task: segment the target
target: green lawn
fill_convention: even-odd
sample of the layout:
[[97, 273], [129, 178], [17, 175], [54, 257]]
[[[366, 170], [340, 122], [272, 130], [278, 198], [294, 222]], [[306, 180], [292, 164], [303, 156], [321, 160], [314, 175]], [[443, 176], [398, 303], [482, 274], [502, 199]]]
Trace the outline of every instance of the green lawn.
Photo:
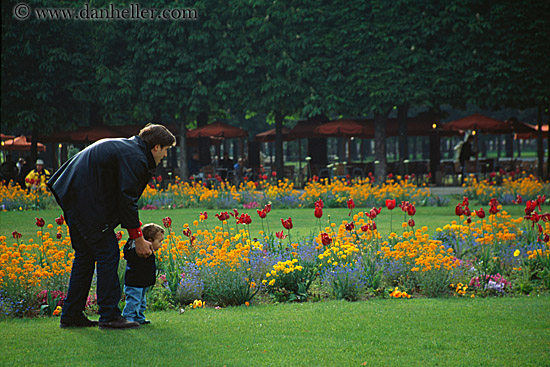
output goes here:
[[353, 303], [342, 301], [329, 301], [317, 303], [266, 305], [235, 307], [218, 310], [211, 308], [185, 311], [182, 315], [175, 311], [147, 313], [153, 324], [136, 330], [112, 331], [93, 329], [58, 329], [58, 318], [15, 319], [0, 322], [0, 366], [54, 365], [127, 366], [352, 366], [391, 366], [549, 366], [550, 360], [550, 296], [535, 297], [474, 299], [378, 299]]
[[[47, 223], [55, 224], [54, 220], [61, 214], [61, 210], [53, 210], [0, 212], [0, 234], [11, 238], [11, 233], [15, 230], [23, 234], [22, 242], [29, 238], [37, 239], [35, 221], [35, 217], [43, 217]], [[319, 228], [316, 219], [313, 214], [313, 209], [273, 209], [268, 215], [269, 227], [271, 231], [278, 231], [283, 230], [280, 219], [291, 217], [295, 228], [292, 231], [292, 237], [308, 235]], [[441, 227], [459, 218], [454, 214], [454, 206], [458, 202], [456, 199], [451, 201], [451, 205], [443, 207], [417, 207], [417, 212], [414, 218], [417, 226], [427, 226], [432, 234], [437, 227]], [[174, 229], [179, 233], [184, 223], [189, 223], [194, 230], [192, 222], [198, 219], [200, 213], [203, 209], [192, 208], [192, 209], [158, 210], [140, 210], [140, 218], [143, 223], [154, 222], [162, 225], [162, 218], [168, 216], [172, 217]], [[344, 219], [349, 220], [348, 214], [349, 210], [345, 208], [324, 208], [322, 223], [326, 227], [329, 214], [332, 221], [338, 224]], [[376, 221], [381, 234], [388, 234], [390, 229], [390, 212], [385, 207]], [[252, 222], [250, 229], [253, 236], [257, 236], [262, 227], [260, 219], [255, 210], [238, 210], [251, 214]], [[393, 211], [393, 231], [399, 231], [403, 218], [403, 213], [397, 206]], [[503, 208], [515, 217], [523, 216], [524, 205], [512, 205]], [[214, 215], [221, 210], [207, 210], [209, 218], [206, 225], [210, 228], [220, 223]], [[543, 212], [550, 212], [550, 205], [543, 206]], [[362, 210], [370, 210], [370, 208], [356, 208], [354, 212], [356, 213]], [[471, 210], [478, 209], [480, 206], [470, 205]], [[488, 212], [488, 207], [484, 206], [486, 213]], [[234, 224], [232, 217], [230, 223]], [[49, 232], [54, 233], [54, 229]]]

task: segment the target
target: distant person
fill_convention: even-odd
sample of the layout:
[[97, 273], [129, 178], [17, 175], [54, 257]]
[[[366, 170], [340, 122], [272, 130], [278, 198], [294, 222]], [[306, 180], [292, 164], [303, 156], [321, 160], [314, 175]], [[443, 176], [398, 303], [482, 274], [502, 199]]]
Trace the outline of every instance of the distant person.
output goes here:
[[227, 177], [228, 170], [229, 171], [234, 169], [234, 163], [227, 152], [224, 152], [222, 160], [220, 160], [219, 164], [219, 168], [223, 168], [220, 170], [220, 174], [221, 178], [225, 180]]
[[191, 176], [198, 175], [202, 166], [199, 160], [199, 154], [197, 153], [193, 153], [191, 158], [188, 162], [188, 167], [189, 175]]
[[16, 181], [18, 172], [16, 164], [12, 159], [12, 158], [11, 154], [7, 154], [5, 162], [0, 166], [0, 180], [4, 180], [6, 185], [7, 185], [12, 181]]
[[21, 188], [25, 189], [26, 188], [26, 184], [25, 179], [28, 174], [31, 170], [32, 169], [29, 162], [29, 158], [28, 157], [26, 158], [21, 158], [19, 159], [17, 164], [18, 170], [17, 181], [21, 187]]
[[471, 159], [469, 158], [476, 156], [477, 154], [473, 148], [473, 140], [474, 136], [470, 134], [466, 139], [461, 145], [459, 155], [459, 162], [461, 166], [462, 178], [462, 182], [465, 182], [466, 168], [467, 162]]
[[44, 168], [44, 161], [41, 159], [37, 159], [36, 164], [36, 168], [30, 171], [25, 178], [25, 184], [27, 188], [34, 189], [46, 189], [46, 183], [49, 179], [51, 175], [49, 171]]
[[[144, 258], [137, 255], [134, 239], [129, 239], [125, 245], [123, 250], [125, 258], [127, 262], [125, 276], [124, 292], [126, 296], [126, 302], [123, 310], [122, 315], [126, 320], [139, 323], [141, 325], [151, 323], [145, 317], [144, 312], [146, 309], [146, 293], [147, 289], [155, 284], [156, 276], [156, 268], [154, 251], [151, 256]], [[143, 226], [142, 230], [143, 236], [146, 240], [152, 243], [153, 251], [158, 250], [161, 246], [164, 239], [164, 229], [160, 226], [154, 223], [150, 223]]]
[[[72, 247], [74, 248], [74, 259], [67, 293], [60, 320], [60, 327], [89, 327], [98, 326], [103, 329], [125, 329], [139, 327], [139, 323], [126, 320], [122, 315], [118, 306], [121, 294], [118, 272], [120, 251], [114, 230], [119, 224], [128, 230], [129, 238], [135, 242], [135, 250], [138, 256], [146, 258], [153, 254], [153, 244], [144, 238], [139, 218], [138, 201], [156, 168], [176, 141], [174, 136], [164, 125], [150, 124], [142, 129], [136, 137], [128, 138], [102, 139], [87, 147], [63, 164], [47, 183], [63, 211], [69, 227]], [[83, 313], [95, 272], [97, 279], [97, 297], [99, 308], [99, 322], [89, 320]]]

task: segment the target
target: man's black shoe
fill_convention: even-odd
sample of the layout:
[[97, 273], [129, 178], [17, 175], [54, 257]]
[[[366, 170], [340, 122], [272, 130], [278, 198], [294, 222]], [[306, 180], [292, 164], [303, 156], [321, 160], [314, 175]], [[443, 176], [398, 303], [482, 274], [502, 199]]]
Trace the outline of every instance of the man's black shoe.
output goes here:
[[98, 321], [89, 320], [88, 318], [83, 315], [81, 315], [83, 316], [76, 319], [61, 319], [60, 324], [60, 328], [77, 327], [93, 327], [98, 326]]
[[124, 317], [120, 316], [116, 319], [111, 321], [105, 322], [99, 322], [99, 328], [102, 329], [128, 329], [137, 328], [141, 325], [137, 322], [133, 322], [126, 320]]
[[144, 320], [140, 322], [139, 321], [140, 325], [144, 325], [151, 324], [151, 321], [149, 320]]

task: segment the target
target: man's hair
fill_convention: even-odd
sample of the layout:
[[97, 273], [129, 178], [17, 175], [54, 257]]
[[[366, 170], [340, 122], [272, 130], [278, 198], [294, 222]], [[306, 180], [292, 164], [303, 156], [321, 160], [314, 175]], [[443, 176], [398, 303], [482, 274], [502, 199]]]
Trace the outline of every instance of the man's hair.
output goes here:
[[176, 142], [176, 138], [165, 126], [157, 124], [147, 124], [144, 128], [139, 131], [139, 137], [143, 139], [151, 149], [158, 144], [162, 147], [173, 146]]
[[159, 232], [160, 233], [164, 234], [164, 228], [154, 223], [147, 223], [149, 224], [145, 224], [142, 228], [142, 232], [145, 239], [149, 241], [153, 241]]

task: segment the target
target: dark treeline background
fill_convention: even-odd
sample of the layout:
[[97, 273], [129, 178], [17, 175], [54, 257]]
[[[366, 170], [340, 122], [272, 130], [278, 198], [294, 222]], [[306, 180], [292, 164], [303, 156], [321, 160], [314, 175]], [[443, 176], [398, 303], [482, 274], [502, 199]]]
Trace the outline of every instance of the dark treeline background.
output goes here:
[[[399, 116], [407, 116], [409, 110], [423, 108], [438, 117], [442, 104], [458, 109], [471, 105], [490, 110], [537, 108], [542, 116], [549, 106], [550, 86], [550, 2], [540, 0], [444, 0], [354, 0], [323, 2], [308, 0], [238, 0], [230, 1], [207, 0], [203, 1], [152, 1], [139, 4], [143, 7], [196, 9], [198, 20], [136, 21], [16, 20], [12, 9], [19, 1], [2, 1], [2, 87], [1, 118], [3, 132], [30, 131], [34, 141], [40, 135], [84, 125], [142, 124], [149, 121], [190, 126], [202, 125], [219, 118], [232, 119], [250, 132], [273, 123], [279, 131], [286, 120], [309, 119], [321, 121], [336, 117], [371, 116], [375, 118], [375, 158], [378, 162], [376, 176], [386, 174], [385, 122], [395, 105]], [[32, 8], [79, 8], [85, 4], [78, 1], [27, 1]], [[276, 166], [282, 171], [282, 139], [279, 135], [276, 141]], [[89, 3], [94, 8], [108, 7], [110, 2], [100, 0]], [[115, 2], [118, 8], [128, 7], [131, 2]]]

